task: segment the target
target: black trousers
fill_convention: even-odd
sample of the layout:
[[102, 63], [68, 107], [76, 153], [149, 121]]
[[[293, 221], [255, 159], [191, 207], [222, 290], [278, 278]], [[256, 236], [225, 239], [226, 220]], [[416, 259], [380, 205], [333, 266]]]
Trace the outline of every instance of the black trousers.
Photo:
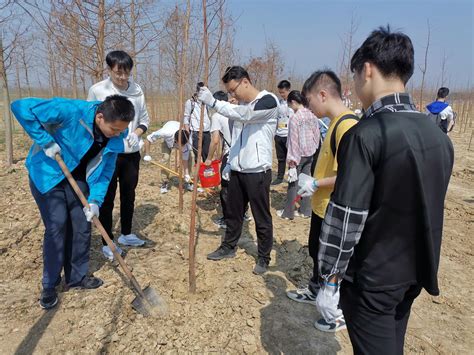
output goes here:
[[285, 172], [286, 167], [287, 147], [287, 137], [285, 137], [275, 136], [275, 144], [276, 154], [278, 162], [277, 179], [283, 179]]
[[[99, 219], [112, 240], [114, 237], [112, 232], [113, 226], [113, 222], [112, 217], [116, 192], [118, 183], [120, 186], [120, 211], [121, 233], [126, 235], [131, 233], [135, 198], [135, 190], [137, 186], [139, 177], [140, 152], [126, 154], [119, 154], [117, 159], [115, 172], [111, 180], [103, 203], [101, 207]], [[104, 239], [102, 244], [106, 245]]]
[[[221, 185], [220, 198], [222, 211], [224, 219], [225, 220], [228, 214], [227, 210], [228, 206], [227, 200], [228, 202], [228, 191], [229, 181], [222, 179], [221, 180]], [[224, 167], [226, 166], [228, 159], [228, 154], [225, 154], [222, 158], [222, 160], [220, 169], [221, 177]]]
[[[209, 151], [209, 149], [211, 141], [211, 135], [209, 131], [205, 131], [207, 132], [203, 132], [202, 140], [203, 138], [202, 147], [202, 151], [201, 155], [202, 161], [203, 162], [207, 159]], [[197, 164], [198, 142], [199, 144], [199, 131], [192, 131], [192, 142], [194, 157], [195, 164]]]
[[311, 176], [314, 176], [314, 174], [318, 157], [321, 149], [322, 141], [320, 141], [320, 143], [316, 151], [313, 156], [311, 167]]
[[340, 295], [340, 305], [343, 311], [348, 331], [353, 348], [354, 354], [381, 354], [388, 355], [403, 354], [404, 340], [411, 308], [414, 300], [421, 293], [421, 287], [417, 285], [401, 287], [395, 290], [373, 292], [362, 290], [352, 283], [344, 280], [341, 284]]
[[319, 278], [318, 261], [319, 243], [319, 239], [323, 218], [320, 217], [313, 212], [312, 211], [310, 229], [308, 241], [308, 245], [309, 253], [313, 261], [313, 274], [309, 282], [309, 288], [314, 294], [318, 288], [319, 290]]
[[251, 210], [255, 221], [258, 247], [258, 257], [270, 262], [270, 254], [273, 244], [273, 234], [272, 217], [270, 211], [270, 187], [272, 174], [270, 169], [265, 172], [257, 173], [243, 173], [232, 171], [228, 187], [228, 203], [227, 214], [225, 221], [227, 226], [225, 235], [221, 245], [225, 248], [230, 249], [236, 248], [239, 239], [241, 235], [243, 224], [243, 218], [247, 204], [250, 203]]

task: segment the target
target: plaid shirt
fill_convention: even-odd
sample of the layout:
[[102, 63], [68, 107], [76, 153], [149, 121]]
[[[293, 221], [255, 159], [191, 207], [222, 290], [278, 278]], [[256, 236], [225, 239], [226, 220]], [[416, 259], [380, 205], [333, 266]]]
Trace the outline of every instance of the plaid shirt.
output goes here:
[[[328, 282], [336, 275], [338, 282], [342, 281], [348, 266], [351, 257], [364, 229], [369, 210], [354, 209], [348, 206], [339, 205], [330, 200], [322, 226], [319, 241], [319, 251], [318, 255], [319, 275], [324, 281]], [[362, 119], [371, 118], [376, 112], [384, 112], [417, 111], [415, 106], [409, 94], [403, 93], [397, 93], [386, 96], [375, 102], [366, 110]]]
[[302, 157], [308, 157], [313, 155], [316, 151], [319, 145], [320, 139], [320, 134], [318, 120], [314, 114], [308, 108], [301, 108], [289, 119], [289, 130], [287, 144], [287, 161], [289, 165], [298, 165]]

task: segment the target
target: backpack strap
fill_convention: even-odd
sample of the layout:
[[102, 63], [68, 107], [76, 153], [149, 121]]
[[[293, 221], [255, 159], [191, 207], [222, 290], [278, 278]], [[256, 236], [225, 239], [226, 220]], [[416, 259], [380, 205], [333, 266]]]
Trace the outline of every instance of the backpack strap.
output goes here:
[[336, 142], [336, 137], [337, 129], [340, 123], [348, 119], [353, 119], [359, 121], [359, 117], [354, 114], [346, 114], [338, 120], [335, 125], [330, 138], [330, 142], [331, 150], [333, 154], [334, 157], [336, 157], [336, 149], [337, 151]]

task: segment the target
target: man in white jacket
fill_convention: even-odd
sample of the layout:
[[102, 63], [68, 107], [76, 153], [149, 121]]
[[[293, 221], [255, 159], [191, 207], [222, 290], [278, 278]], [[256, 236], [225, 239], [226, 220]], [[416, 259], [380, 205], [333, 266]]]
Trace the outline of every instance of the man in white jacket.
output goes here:
[[[100, 220], [109, 235], [113, 240], [112, 226], [112, 215], [117, 184], [120, 183], [120, 205], [121, 235], [118, 239], [119, 244], [131, 246], [142, 246], [144, 242], [131, 232], [134, 209], [135, 191], [139, 179], [140, 148], [142, 144], [141, 136], [148, 130], [149, 119], [143, 91], [138, 84], [130, 80], [130, 73], [133, 67], [133, 60], [125, 51], [113, 51], [108, 53], [106, 59], [110, 77], [94, 85], [89, 90], [87, 101], [102, 100], [111, 95], [118, 94], [126, 97], [133, 103], [135, 110], [135, 116], [128, 128], [128, 135], [124, 142], [125, 153], [118, 155], [115, 172], [112, 178], [100, 212]], [[104, 256], [113, 261], [113, 253], [103, 240], [104, 245], [102, 249]]]
[[270, 191], [272, 159], [273, 138], [275, 134], [279, 108], [278, 100], [275, 95], [265, 90], [259, 91], [252, 85], [247, 71], [239, 65], [227, 68], [222, 80], [229, 94], [237, 99], [241, 104], [235, 105], [228, 102], [216, 100], [207, 87], [201, 88], [198, 97], [202, 102], [234, 122], [233, 127], [232, 140], [228, 162], [222, 173], [222, 178], [229, 181], [228, 193], [229, 211], [226, 221], [227, 228], [225, 236], [219, 248], [206, 256], [210, 260], [218, 260], [235, 257], [236, 247], [241, 234], [245, 207], [249, 202], [255, 220], [258, 245], [258, 259], [254, 270], [254, 274], [262, 274], [266, 272], [270, 259], [270, 254], [273, 243], [273, 236], [272, 217], [270, 211]]

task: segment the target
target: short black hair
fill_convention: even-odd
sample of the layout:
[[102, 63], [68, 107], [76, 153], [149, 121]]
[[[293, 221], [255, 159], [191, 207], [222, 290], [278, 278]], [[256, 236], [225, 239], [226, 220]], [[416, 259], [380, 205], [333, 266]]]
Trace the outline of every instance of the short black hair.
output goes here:
[[250, 81], [250, 78], [248, 73], [243, 67], [239, 66], [232, 66], [227, 68], [222, 78], [222, 82], [226, 84], [232, 80], [240, 80], [245, 78]]
[[174, 137], [175, 143], [178, 143], [179, 141], [179, 134], [181, 131], [181, 144], [183, 145], [187, 144], [188, 140], [189, 140], [189, 136], [190, 134], [185, 129], [181, 129], [181, 130], [176, 131]]
[[278, 83], [277, 88], [279, 89], [283, 89], [290, 90], [291, 88], [291, 83], [287, 80], [282, 80]]
[[352, 72], [361, 72], [365, 62], [369, 62], [376, 66], [384, 77], [389, 78], [395, 77], [401, 79], [405, 85], [414, 73], [414, 49], [410, 38], [402, 32], [391, 32], [389, 24], [385, 27], [380, 27], [372, 32], [359, 48], [357, 49], [352, 58], [350, 67]]
[[441, 89], [440, 87], [437, 94], [437, 98], [444, 98], [442, 99], [446, 98], [449, 94], [449, 88], [445, 87], [441, 87]]
[[133, 103], [125, 96], [117, 95], [112, 95], [107, 97], [104, 101], [97, 106], [96, 115], [100, 112], [103, 116], [105, 121], [108, 122], [120, 121], [129, 122], [133, 121], [135, 115], [135, 111]]
[[107, 54], [106, 58], [106, 62], [109, 68], [113, 69], [116, 65], [118, 69], [129, 71], [133, 70], [132, 69], [134, 64], [132, 59], [129, 54], [124, 51], [118, 50], [114, 51], [112, 51]]
[[292, 90], [288, 95], [287, 100], [288, 104], [290, 101], [294, 101], [307, 107], [308, 101], [307, 103], [307, 99], [303, 96], [301, 92], [297, 90]]
[[315, 88], [323, 88], [329, 92], [333, 96], [338, 97], [342, 99], [342, 89], [341, 82], [337, 75], [331, 70], [325, 69], [326, 70], [315, 71], [305, 82], [302, 91], [302, 95], [306, 97], [310, 91], [311, 91]]
[[228, 94], [223, 91], [219, 90], [220, 91], [216, 91], [213, 95], [214, 98], [221, 101], [228, 101]]

